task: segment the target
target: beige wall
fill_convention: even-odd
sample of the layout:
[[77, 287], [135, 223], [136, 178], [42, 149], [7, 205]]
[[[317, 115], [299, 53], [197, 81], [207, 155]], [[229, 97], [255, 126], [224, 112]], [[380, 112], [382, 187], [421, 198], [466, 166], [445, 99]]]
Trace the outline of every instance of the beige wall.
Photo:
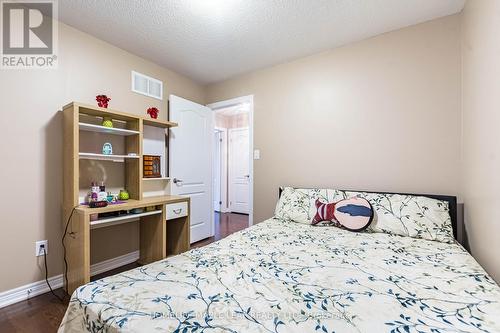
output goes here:
[[279, 185], [315, 186], [373, 190], [425, 192], [448, 194], [459, 194], [460, 136], [460, 17], [455, 15], [386, 34], [327, 52], [251, 73], [208, 87], [207, 102], [214, 102], [250, 94], [254, 94], [254, 147], [261, 150], [261, 159], [254, 162], [254, 205], [255, 221], [260, 221], [273, 215]]
[[[1, 164], [0, 168], [2, 188], [0, 200], [2, 230], [0, 234], [0, 268], [0, 292], [42, 279], [43, 260], [34, 256], [35, 240], [49, 239], [49, 267], [51, 276], [62, 272], [61, 226], [60, 216], [62, 197], [62, 118], [58, 110], [72, 100], [95, 104], [95, 95], [102, 93], [111, 97], [110, 107], [130, 113], [145, 114], [147, 107], [154, 106], [160, 108], [160, 118], [166, 118], [167, 96], [172, 93], [204, 104], [205, 88], [186, 78], [60, 23], [59, 44], [59, 68], [55, 70], [0, 70], [0, 108], [3, 121], [1, 133], [3, 142], [0, 146]], [[116, 228], [112, 232], [103, 229], [93, 236], [93, 245], [96, 250], [92, 258], [93, 262], [123, 254], [137, 249], [137, 225], [131, 224]], [[136, 70], [164, 81], [164, 100], [160, 101], [130, 92], [130, 70]]]
[[462, 30], [463, 80], [463, 193], [465, 205], [466, 228], [472, 253], [481, 264], [496, 280], [500, 282], [500, 244], [499, 240], [500, 228], [500, 198], [498, 194], [500, 182], [500, 36], [500, 0], [469, 0], [463, 12]]

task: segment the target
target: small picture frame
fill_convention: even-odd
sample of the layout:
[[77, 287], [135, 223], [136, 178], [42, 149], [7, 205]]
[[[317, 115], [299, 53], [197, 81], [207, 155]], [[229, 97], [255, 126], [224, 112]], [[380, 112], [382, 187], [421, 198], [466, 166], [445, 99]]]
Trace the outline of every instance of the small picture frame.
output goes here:
[[161, 156], [151, 155], [144, 155], [143, 158], [143, 177], [146, 178], [161, 178]]

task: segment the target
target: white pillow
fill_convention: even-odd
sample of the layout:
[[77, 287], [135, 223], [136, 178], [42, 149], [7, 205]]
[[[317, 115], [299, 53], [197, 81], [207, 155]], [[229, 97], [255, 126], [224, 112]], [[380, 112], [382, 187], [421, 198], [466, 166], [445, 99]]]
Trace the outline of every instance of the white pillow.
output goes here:
[[336, 202], [340, 200], [357, 196], [367, 199], [370, 203], [374, 211], [373, 220], [367, 231], [385, 233], [450, 243], [454, 243], [453, 231], [449, 211], [448, 202], [422, 196], [345, 191], [332, 189], [312, 189], [285, 187], [275, 209], [275, 218], [302, 223], [311, 224], [312, 220], [316, 213], [315, 200], [319, 199], [323, 202]]
[[275, 217], [280, 219], [298, 222], [300, 223], [311, 224], [312, 220], [316, 213], [315, 200], [319, 199], [324, 202], [335, 202], [346, 198], [344, 191], [329, 189], [310, 189], [286, 187], [283, 190], [275, 209]]
[[404, 236], [450, 243], [454, 242], [453, 232], [449, 210], [448, 202], [427, 197], [421, 196], [358, 192], [347, 191], [346, 193], [349, 197], [358, 196], [367, 199], [372, 205], [374, 212], [374, 218], [368, 229], [374, 232], [379, 232]]

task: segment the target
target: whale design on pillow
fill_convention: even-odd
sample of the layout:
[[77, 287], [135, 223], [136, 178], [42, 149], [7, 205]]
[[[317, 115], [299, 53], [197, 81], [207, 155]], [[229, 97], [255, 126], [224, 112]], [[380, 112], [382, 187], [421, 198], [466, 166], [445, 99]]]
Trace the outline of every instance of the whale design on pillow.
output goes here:
[[358, 197], [352, 197], [354, 198], [345, 199], [332, 203], [324, 203], [317, 199], [315, 203], [317, 211], [315, 216], [312, 221], [311, 225], [315, 225], [323, 221], [333, 222], [334, 225], [339, 226], [351, 231], [361, 231], [367, 228], [370, 224], [373, 218], [373, 210], [371, 204], [366, 199]]
[[348, 214], [352, 216], [360, 216], [371, 217], [373, 213], [372, 209], [369, 207], [359, 205], [351, 204], [347, 204], [347, 205], [339, 207], [337, 210], [342, 213], [344, 213]]

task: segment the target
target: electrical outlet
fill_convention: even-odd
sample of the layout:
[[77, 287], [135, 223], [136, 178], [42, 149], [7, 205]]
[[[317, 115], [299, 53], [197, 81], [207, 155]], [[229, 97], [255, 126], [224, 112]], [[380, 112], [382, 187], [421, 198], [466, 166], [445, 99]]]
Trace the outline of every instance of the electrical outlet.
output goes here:
[[255, 149], [253, 155], [254, 160], [259, 160], [260, 158], [260, 151], [259, 149]]
[[46, 240], [42, 240], [40, 241], [36, 241], [35, 246], [35, 256], [43, 256], [44, 254], [43, 248], [44, 250], [45, 248], [45, 254], [48, 254], [48, 241]]

